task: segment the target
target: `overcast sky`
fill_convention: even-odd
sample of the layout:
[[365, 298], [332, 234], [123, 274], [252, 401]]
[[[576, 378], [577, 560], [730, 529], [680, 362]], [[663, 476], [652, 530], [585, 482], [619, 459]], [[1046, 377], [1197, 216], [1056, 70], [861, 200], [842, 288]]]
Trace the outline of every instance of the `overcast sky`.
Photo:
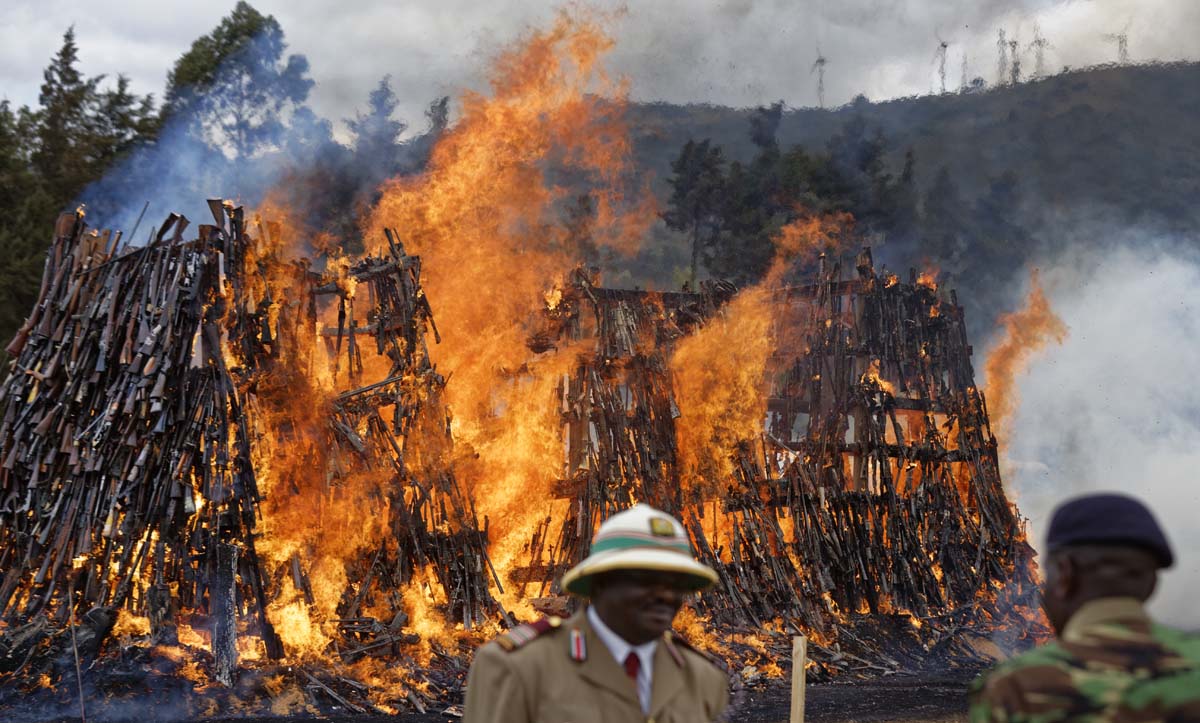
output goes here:
[[[1134, 61], [1200, 58], [1200, 3], [1195, 0], [730, 0], [602, 0], [592, 5], [628, 10], [611, 28], [618, 44], [608, 67], [629, 78], [634, 99], [749, 106], [781, 100], [792, 106], [816, 105], [816, 79], [810, 73], [818, 44], [827, 58], [826, 101], [836, 106], [861, 92], [874, 99], [930, 92], [939, 84], [935, 53], [939, 36], [950, 43], [946, 70], [950, 87], [959, 83], [965, 53], [969, 76], [994, 81], [997, 67], [996, 34], [1002, 28], [1021, 43], [1024, 69], [1034, 70], [1034, 52], [1028, 48], [1037, 23], [1051, 46], [1045, 53], [1048, 69], [1115, 61], [1117, 46], [1101, 36], [1127, 28], [1129, 54]], [[482, 86], [483, 71], [495, 50], [551, 16], [559, 3], [512, 0], [359, 0], [353, 3], [324, 0], [255, 0], [252, 5], [280, 20], [292, 51], [307, 55], [316, 84], [310, 100], [317, 113], [338, 123], [363, 104], [370, 88], [388, 73], [403, 103], [398, 114], [416, 130], [423, 128], [423, 108], [435, 97]], [[168, 68], [195, 38], [210, 31], [233, 8], [234, 0], [201, 3], [166, 0], [4, 0], [0, 5], [0, 96], [19, 104], [35, 104], [42, 71], [71, 23], [76, 27], [82, 67], [87, 74], [128, 74], [136, 91], [161, 96]]]

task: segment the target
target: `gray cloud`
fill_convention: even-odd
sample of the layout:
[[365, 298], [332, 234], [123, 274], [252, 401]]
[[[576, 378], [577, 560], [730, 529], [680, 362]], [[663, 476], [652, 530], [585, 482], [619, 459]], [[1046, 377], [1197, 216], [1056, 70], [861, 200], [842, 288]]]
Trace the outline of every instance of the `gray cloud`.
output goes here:
[[[1117, 49], [1100, 36], [1129, 25], [1129, 48], [1134, 60], [1200, 58], [1200, 4], [1187, 0], [1120, 0], [1057, 2], [1046, 0], [800, 0], [601, 0], [594, 4], [604, 9], [627, 8], [611, 29], [618, 41], [609, 68], [629, 78], [634, 99], [749, 106], [781, 100], [795, 107], [816, 104], [816, 82], [810, 71], [818, 43], [827, 58], [827, 102], [840, 105], [859, 93], [878, 99], [930, 92], [939, 84], [933, 56], [939, 34], [950, 43], [947, 66], [948, 86], [957, 86], [965, 53], [969, 74], [993, 81], [996, 70], [996, 30], [1003, 27], [1021, 43], [1024, 68], [1033, 69], [1033, 56], [1028, 47], [1036, 21], [1052, 45], [1046, 60], [1050, 69], [1114, 61]], [[316, 0], [258, 0], [254, 6], [279, 18], [293, 51], [308, 55], [317, 84], [311, 99], [315, 112], [338, 122], [363, 105], [372, 85], [389, 73], [403, 102], [399, 115], [418, 131], [429, 100], [485, 85], [488, 58], [532, 26], [546, 23], [560, 5], [546, 2], [453, 0], [397, 3], [373, 0], [350, 4]], [[168, 68], [196, 37], [211, 30], [233, 4], [96, 0], [92, 2], [8, 0], [0, 11], [0, 95], [19, 103], [35, 103], [42, 71], [68, 24], [75, 23], [83, 66], [89, 74], [127, 72], [138, 92], [161, 92]]]

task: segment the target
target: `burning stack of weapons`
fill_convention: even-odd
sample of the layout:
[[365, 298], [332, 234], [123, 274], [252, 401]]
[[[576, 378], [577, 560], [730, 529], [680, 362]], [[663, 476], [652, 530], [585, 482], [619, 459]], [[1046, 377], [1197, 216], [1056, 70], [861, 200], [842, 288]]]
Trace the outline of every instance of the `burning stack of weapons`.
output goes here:
[[[135, 618], [149, 646], [204, 645], [206, 677], [230, 687], [248, 659], [307, 663], [290, 674], [308, 698], [347, 710], [393, 710], [452, 698], [463, 680], [476, 628], [495, 631], [516, 621], [500, 603], [507, 585], [546, 612], [572, 608], [555, 585], [562, 572], [584, 556], [599, 520], [637, 501], [648, 501], [684, 519], [700, 555], [722, 578], [689, 609], [693, 629], [728, 632], [698, 641], [729, 659], [772, 666], [789, 632], [810, 633], [817, 672], [893, 670], [902, 665], [898, 633], [914, 651], [940, 650], [960, 660], [977, 654], [957, 631], [986, 630], [1008, 615], [1026, 616], [1033, 561], [1019, 517], [1004, 495], [983, 395], [974, 385], [961, 308], [915, 274], [908, 285], [874, 267], [868, 250], [859, 255], [852, 278], [822, 257], [814, 284], [769, 290], [775, 348], [763, 375], [762, 428], [723, 451], [729, 472], [702, 482], [683, 461], [674, 348], [729, 312], [739, 292], [729, 284], [706, 281], [695, 294], [601, 289], [593, 275], [578, 269], [548, 300], [527, 341], [534, 355], [562, 343], [587, 348], [547, 402], [561, 411], [565, 473], [527, 547], [527, 565], [497, 570], [489, 557], [489, 521], [476, 515], [473, 491], [459, 484], [445, 386], [425, 342], [439, 334], [421, 284], [421, 264], [389, 230], [384, 256], [329, 260], [322, 272], [285, 255], [279, 225], [247, 220], [242, 208], [212, 200], [213, 221], [185, 241], [186, 219], [172, 215], [143, 247], [122, 247], [119, 235], [89, 231], [80, 212], [59, 219], [38, 302], [8, 350], [14, 361], [0, 399], [0, 677], [36, 685], [65, 680], [69, 661], [88, 663]], [[330, 662], [361, 666], [377, 658], [409, 660], [378, 695], [378, 668], [334, 676]]]
[[[962, 311], [953, 292], [944, 300], [932, 279], [912, 272], [910, 284], [874, 267], [869, 249], [859, 254], [853, 278], [845, 278], [839, 263], [821, 258], [814, 284], [772, 290], [770, 304], [776, 308], [777, 342], [766, 375], [770, 388], [762, 433], [729, 449], [733, 472], [714, 500], [684, 490], [676, 443], [677, 407], [669, 363], [673, 342], [720, 314], [733, 289], [710, 283], [697, 295], [600, 289], [578, 271], [535, 338], [543, 345], [594, 336], [594, 352], [561, 387], [568, 474], [557, 493], [572, 505], [554, 541], [542, 525], [529, 544], [529, 564], [510, 572], [514, 584], [538, 583], [541, 596], [555, 592], [550, 583], [586, 554], [591, 532], [598, 520], [635, 500], [649, 500], [683, 518], [703, 559], [720, 572], [721, 585], [700, 597], [699, 607], [719, 628], [763, 631], [777, 621], [815, 637], [818, 660], [824, 645], [851, 645], [872, 659], [866, 667], [900, 665], [882, 649], [883, 631], [853, 632], [896, 617], [906, 618], [922, 649], [955, 647], [959, 659], [975, 656], [953, 633], [975, 629], [985, 637], [1007, 617], [1032, 618], [1033, 564], [1022, 521], [1004, 492], [983, 393], [975, 387]], [[564, 603], [551, 597], [541, 606], [552, 611]], [[826, 660], [845, 659], [830, 648]]]
[[[306, 496], [331, 500], [356, 475], [380, 480], [369, 503], [387, 534], [346, 557], [346, 574], [331, 618], [340, 637], [333, 647], [345, 663], [371, 656], [394, 656], [416, 640], [398, 592], [419, 572], [432, 574], [448, 602], [440, 624], [448, 628], [510, 618], [489, 593], [489, 581], [499, 581], [486, 554], [486, 533], [436, 446], [450, 444], [447, 418], [438, 396], [446, 381], [430, 364], [424, 340], [433, 318], [420, 286], [420, 261], [389, 236], [390, 258], [367, 257], [346, 268], [320, 273], [277, 257], [270, 223], [251, 236], [242, 209], [213, 200], [214, 224], [200, 226], [197, 239], [184, 241], [187, 219], [172, 215], [145, 247], [121, 248], [119, 235], [88, 231], [81, 212], [59, 219], [37, 306], [7, 350], [16, 360], [0, 394], [0, 625], [0, 674], [11, 680], [61, 679], [65, 652], [94, 659], [124, 613], [149, 621], [149, 644], [178, 645], [181, 626], [211, 649], [209, 677], [230, 686], [243, 656], [283, 660], [289, 653], [268, 612], [286, 583], [311, 606], [314, 602], [309, 571], [321, 553], [312, 539], [278, 559], [260, 554], [275, 538], [259, 529], [275, 508], [303, 503]], [[316, 330], [318, 299], [335, 296], [338, 326], [315, 336], [317, 345], [326, 342], [353, 388], [323, 395], [306, 420], [292, 394], [313, 395], [318, 346], [297, 343]], [[360, 386], [364, 337], [386, 363], [382, 380]], [[365, 327], [354, 316], [354, 295], [366, 288], [372, 307]], [[270, 496], [262, 491], [263, 476], [273, 462], [281, 471]], [[420, 445], [400, 446], [421, 426]], [[264, 458], [290, 456], [290, 467]], [[423, 703], [410, 689], [403, 697]], [[325, 696], [339, 695], [321, 683]]]

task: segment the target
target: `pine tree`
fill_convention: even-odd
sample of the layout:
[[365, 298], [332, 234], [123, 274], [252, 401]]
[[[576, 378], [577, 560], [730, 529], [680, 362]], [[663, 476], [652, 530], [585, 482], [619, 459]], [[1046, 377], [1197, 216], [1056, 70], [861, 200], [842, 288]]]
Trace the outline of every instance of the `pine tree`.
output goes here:
[[34, 133], [34, 115], [25, 107], [18, 113], [13, 112], [8, 101], [0, 101], [0, 209], [4, 209], [0, 216], [0, 351], [6, 345], [29, 311], [37, 294], [45, 243], [48, 239], [50, 224], [42, 219], [53, 216], [55, 205], [43, 189], [31, 167], [32, 149], [29, 142]]
[[65, 204], [91, 179], [94, 162], [90, 157], [91, 123], [88, 114], [95, 100], [98, 79], [86, 80], [76, 67], [78, 56], [73, 26], [64, 33], [63, 45], [44, 72], [44, 79], [39, 96], [40, 109], [37, 113], [36, 146], [31, 157], [33, 167], [40, 177], [43, 186], [49, 195]]
[[67, 28], [61, 46], [44, 72], [37, 110], [22, 108], [15, 114], [7, 102], [0, 103], [0, 219], [0, 344], [4, 343], [31, 308], [37, 293], [46, 246], [57, 214], [79, 202], [84, 191], [136, 145], [153, 137], [157, 130], [152, 98], [130, 93], [128, 80], [119, 75], [114, 88], [101, 90], [104, 75], [88, 78], [78, 69], [79, 58], [73, 28]]
[[241, 159], [250, 158], [278, 144], [289, 116], [304, 103], [314, 82], [307, 77], [309, 63], [303, 55], [293, 54], [284, 58], [286, 44], [281, 26], [271, 15], [264, 16], [243, 0], [211, 33], [196, 40], [169, 72], [163, 120], [175, 118], [187, 123], [212, 145]]
[[118, 75], [115, 88], [100, 90], [104, 75], [88, 78], [77, 69], [78, 55], [72, 27], [64, 34], [63, 44], [45, 71], [39, 99], [40, 108], [33, 112], [25, 111], [29, 135], [34, 141], [30, 154], [30, 162], [38, 184], [53, 204], [43, 222], [49, 225], [53, 220], [53, 214], [78, 200], [83, 189], [103, 175], [116, 161], [138, 144], [154, 137], [157, 127], [152, 96], [140, 97], [130, 92], [128, 78]]
[[1009, 170], [996, 177], [990, 178], [987, 192], [974, 203], [973, 218], [977, 231], [978, 250], [982, 261], [998, 260], [1015, 248], [1025, 248], [1031, 243], [1031, 237], [1028, 231], [1015, 221], [1021, 200], [1019, 178], [1015, 171]]
[[448, 126], [449, 120], [448, 97], [443, 96], [431, 103], [425, 112], [429, 128], [423, 133], [406, 142], [401, 154], [404, 170], [408, 172], [419, 171], [426, 166], [436, 144], [443, 134]]
[[740, 283], [749, 283], [760, 279], [769, 266], [774, 254], [773, 234], [795, 213], [796, 204], [786, 191], [787, 182], [799, 179], [786, 177], [787, 159], [780, 149], [777, 136], [782, 117], [782, 102], [768, 107], [759, 107], [750, 116], [749, 137], [759, 152], [749, 164], [733, 163], [720, 193], [718, 225], [705, 249], [704, 264], [713, 275]]
[[32, 180], [28, 164], [27, 149], [23, 142], [17, 114], [12, 111], [9, 101], [3, 99], [0, 103], [0, 208], [10, 212], [17, 207], [20, 200], [27, 192]]
[[90, 115], [90, 131], [93, 154], [92, 160], [96, 171], [101, 172], [110, 167], [114, 161], [131, 150], [140, 143], [153, 138], [160, 129], [152, 95], [140, 97], [129, 92], [129, 79], [123, 75], [118, 75], [115, 89], [100, 92], [94, 100], [94, 111]]
[[369, 95], [366, 113], [356, 113], [355, 118], [344, 120], [353, 137], [352, 150], [357, 163], [379, 182], [398, 171], [398, 159], [399, 139], [407, 127], [405, 123], [393, 117], [399, 101], [390, 85], [390, 76], [384, 76]]
[[761, 150], [778, 149], [777, 133], [782, 120], [783, 104], [780, 100], [770, 106], [760, 106], [752, 114], [750, 118], [750, 141]]
[[774, 252], [771, 234], [783, 221], [774, 222], [778, 202], [769, 198], [764, 190], [778, 185], [778, 164], [767, 165], [761, 162], [748, 166], [736, 161], [731, 164], [726, 180], [724, 197], [721, 206], [720, 231], [705, 257], [705, 265], [713, 276], [731, 280], [739, 284], [751, 283], [761, 278], [769, 266]]
[[699, 143], [689, 140], [684, 146], [679, 156], [672, 164], [673, 175], [668, 182], [673, 189], [663, 218], [669, 228], [687, 233], [691, 244], [690, 285], [695, 288], [700, 258], [704, 246], [710, 246], [715, 243], [721, 217], [721, 208], [724, 189], [723, 150], [706, 139]]

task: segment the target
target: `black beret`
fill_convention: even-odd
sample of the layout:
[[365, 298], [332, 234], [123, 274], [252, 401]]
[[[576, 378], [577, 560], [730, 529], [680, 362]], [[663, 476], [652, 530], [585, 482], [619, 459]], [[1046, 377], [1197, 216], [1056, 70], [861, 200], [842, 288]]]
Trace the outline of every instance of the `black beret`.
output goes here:
[[1174, 563], [1173, 553], [1165, 535], [1148, 508], [1136, 499], [1125, 495], [1109, 493], [1087, 495], [1070, 500], [1060, 505], [1053, 514], [1047, 534], [1047, 546], [1050, 551], [1074, 544], [1124, 544], [1143, 548], [1154, 554], [1162, 568], [1170, 567]]

